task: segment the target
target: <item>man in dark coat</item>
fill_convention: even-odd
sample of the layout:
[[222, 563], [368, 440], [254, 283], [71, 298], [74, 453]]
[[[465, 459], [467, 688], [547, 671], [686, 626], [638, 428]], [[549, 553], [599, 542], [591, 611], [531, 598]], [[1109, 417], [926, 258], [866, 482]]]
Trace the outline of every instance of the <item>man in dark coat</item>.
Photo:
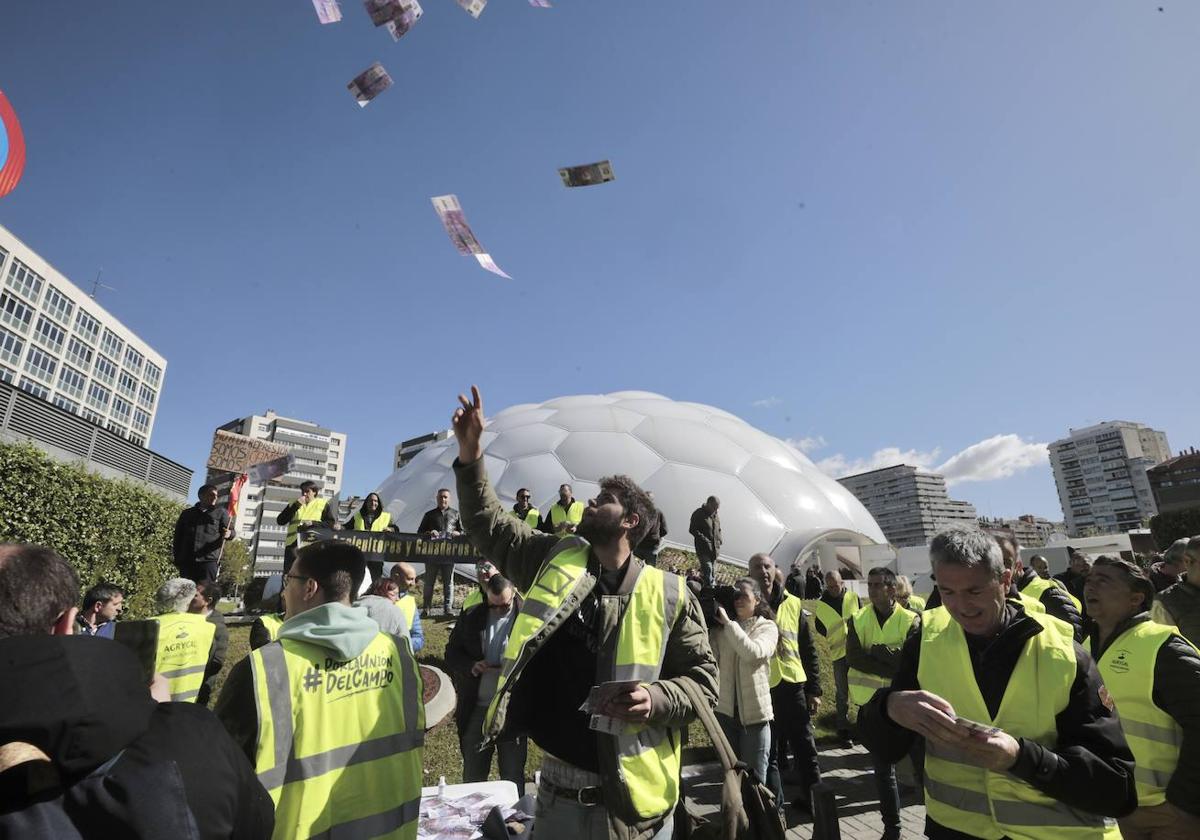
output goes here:
[[225, 541], [233, 538], [230, 518], [226, 509], [217, 507], [217, 488], [210, 484], [205, 484], [199, 490], [197, 503], [181, 513], [176, 523], [173, 542], [173, 552], [174, 562], [181, 575], [195, 582], [205, 580], [216, 581], [219, 563]]

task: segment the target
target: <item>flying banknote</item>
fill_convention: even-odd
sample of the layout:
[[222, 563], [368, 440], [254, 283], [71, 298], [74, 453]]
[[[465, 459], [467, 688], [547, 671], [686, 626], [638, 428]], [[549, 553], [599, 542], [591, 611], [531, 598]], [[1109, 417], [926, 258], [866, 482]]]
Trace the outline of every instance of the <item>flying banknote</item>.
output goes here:
[[490, 255], [486, 253], [468, 225], [456, 195], [450, 194], [431, 198], [433, 205], [452, 243], [461, 255], [473, 255], [484, 269], [508, 279], [513, 279], [499, 268]]
[[417, 0], [364, 0], [364, 6], [373, 23], [377, 26], [386, 26], [394, 40], [398, 40], [411, 29], [414, 24], [423, 16], [423, 10]]
[[316, 12], [321, 24], [328, 24], [338, 22], [342, 19], [342, 15], [338, 0], [312, 0]]
[[529, 0], [529, 5], [540, 8], [552, 8], [551, 3], [547, 0]]
[[468, 12], [473, 18], [478, 19], [487, 4], [487, 0], [457, 0], [458, 5]]
[[377, 96], [393, 84], [393, 80], [379, 62], [375, 62], [369, 68], [358, 75], [347, 86], [360, 107], [364, 107]]
[[558, 170], [565, 187], [578, 187], [599, 184], [615, 180], [610, 161], [604, 160], [594, 163], [563, 168]]

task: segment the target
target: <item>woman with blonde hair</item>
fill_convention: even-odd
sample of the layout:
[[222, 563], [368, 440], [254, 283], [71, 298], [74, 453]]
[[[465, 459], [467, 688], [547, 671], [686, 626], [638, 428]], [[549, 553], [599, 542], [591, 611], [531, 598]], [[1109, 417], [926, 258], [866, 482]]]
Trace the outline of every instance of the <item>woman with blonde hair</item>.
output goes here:
[[906, 576], [900, 575], [896, 577], [896, 584], [895, 588], [897, 601], [904, 607], [914, 612], [923, 612], [926, 608], [926, 602], [924, 598], [914, 594], [909, 580]]

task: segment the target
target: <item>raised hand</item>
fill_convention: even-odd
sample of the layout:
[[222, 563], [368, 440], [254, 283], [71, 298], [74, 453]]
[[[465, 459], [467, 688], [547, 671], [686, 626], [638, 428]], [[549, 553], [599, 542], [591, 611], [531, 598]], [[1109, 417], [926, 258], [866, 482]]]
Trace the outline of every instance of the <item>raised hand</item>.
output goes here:
[[484, 426], [483, 403], [481, 395], [477, 386], [471, 385], [471, 402], [462, 394], [457, 395], [460, 405], [452, 416], [452, 427], [459, 446], [459, 461], [464, 464], [472, 463], [482, 456], [481, 437]]

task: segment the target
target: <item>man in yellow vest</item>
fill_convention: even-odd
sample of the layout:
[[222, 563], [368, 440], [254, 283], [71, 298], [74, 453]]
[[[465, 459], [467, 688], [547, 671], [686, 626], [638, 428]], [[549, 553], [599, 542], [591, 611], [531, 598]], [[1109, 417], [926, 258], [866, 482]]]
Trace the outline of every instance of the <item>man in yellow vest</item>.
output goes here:
[[498, 573], [495, 567], [490, 561], [482, 560], [476, 564], [477, 586], [464, 598], [461, 610], [463, 613], [486, 602], [486, 594], [488, 581]]
[[1153, 621], [1147, 609], [1154, 596], [1156, 584], [1139, 566], [1114, 556], [1101, 555], [1095, 561], [1085, 583], [1084, 594], [1095, 629], [1088, 642], [1135, 759], [1134, 772], [1138, 795], [1138, 810], [1118, 821], [1124, 840], [1180, 840], [1200, 837], [1200, 652], [1176, 628]]
[[814, 625], [817, 632], [826, 638], [834, 674], [837, 734], [842, 748], [853, 747], [848, 712], [849, 697], [848, 666], [845, 657], [846, 623], [861, 607], [859, 596], [847, 588], [838, 570], [831, 570], [825, 574], [825, 588], [819, 599], [807, 601], [807, 605], [814, 615]]
[[298, 533], [301, 528], [322, 525], [331, 528], [337, 528], [338, 524], [333, 511], [327, 503], [327, 500], [319, 495], [320, 489], [316, 482], [307, 480], [300, 484], [301, 496], [277, 515], [276, 524], [287, 527], [284, 557], [284, 573], [289, 572], [296, 555], [298, 543]]
[[532, 506], [531, 499], [531, 492], [526, 488], [519, 488], [516, 495], [516, 501], [511, 512], [513, 516], [525, 522], [532, 528], [537, 528], [541, 520], [540, 513], [537, 508]]
[[[451, 422], [460, 448], [454, 467], [464, 521], [473, 545], [526, 595], [512, 627], [496, 687], [484, 722], [484, 745], [526, 734], [545, 751], [538, 794], [536, 836], [544, 839], [607, 840], [611, 837], [666, 840], [672, 835], [672, 814], [679, 797], [682, 730], [695, 716], [680, 680], [691, 679], [711, 704], [717, 697], [716, 667], [699, 607], [680, 577], [646, 565], [631, 553], [654, 517], [645, 492], [626, 476], [604, 478], [572, 537], [541, 534], [509, 515], [495, 494], [484, 470], [480, 440], [484, 427], [482, 398], [473, 386], [471, 401], [462, 395]], [[597, 706], [582, 713], [597, 686]]]
[[540, 530], [547, 533], [566, 535], [574, 533], [582, 518], [585, 507], [584, 503], [574, 499], [572, 485], [563, 483], [559, 488], [559, 498], [550, 508], [542, 520]]
[[185, 578], [174, 578], [165, 582], [155, 593], [155, 602], [160, 614], [149, 619], [149, 623], [157, 625], [154, 672], [166, 678], [172, 702], [196, 702], [204, 681], [205, 673], [215, 658], [215, 625], [203, 616], [187, 612], [196, 594], [196, 584]]
[[1019, 595], [1038, 603], [1046, 613], [1071, 625], [1075, 641], [1083, 642], [1083, 621], [1078, 609], [1073, 602], [1073, 597], [1062, 587], [1035, 574], [1033, 570], [1025, 567], [1020, 557], [1020, 545], [1015, 539], [1004, 536], [996, 536], [1002, 551], [1005, 568], [1012, 570], [1013, 585]]
[[785, 803], [781, 771], [785, 761], [787, 744], [791, 742], [803, 793], [791, 803], [797, 809], [811, 811], [810, 790], [821, 781], [812, 721], [819, 707], [822, 691], [819, 678], [819, 663], [810, 627], [811, 613], [803, 609], [803, 601], [785, 590], [776, 580], [776, 565], [769, 554], [761, 553], [752, 556], [748, 564], [748, 575], [760, 583], [765, 598], [774, 611], [780, 639], [776, 654], [771, 661], [770, 694], [774, 718], [771, 724], [766, 782], [775, 793], [777, 805], [782, 809]]
[[423, 649], [424, 643], [423, 630], [420, 613], [416, 606], [415, 596], [411, 593], [417, 577], [414, 567], [406, 562], [398, 562], [390, 570], [390, 577], [397, 582], [399, 591], [396, 605], [404, 614], [409, 626], [409, 636], [414, 653], [418, 653]]
[[420, 801], [424, 715], [421, 678], [407, 640], [382, 633], [365, 611], [349, 605], [367, 573], [363, 552], [348, 543], [324, 541], [303, 548], [285, 579], [283, 594], [286, 618], [276, 641], [256, 650], [232, 668], [216, 707], [217, 715], [254, 764], [260, 782], [276, 803], [275, 840], [301, 837], [416, 838]]
[[[847, 622], [846, 659], [849, 666], [850, 698], [860, 706], [868, 702], [877, 690], [888, 686], [896, 672], [901, 648], [907, 638], [920, 630], [921, 616], [896, 604], [896, 574], [888, 567], [875, 567], [868, 572], [868, 594], [870, 602]], [[884, 828], [883, 840], [899, 840], [901, 827], [899, 794], [894, 761], [871, 749], [874, 776]]]
[[1136, 806], [1133, 759], [1116, 715], [1104, 704], [1107, 695], [1093, 659], [1072, 637], [1070, 626], [1043, 613], [1027, 613], [1020, 604], [1005, 599], [1012, 581], [996, 540], [976, 529], [958, 527], [938, 533], [930, 545], [930, 559], [944, 607], [924, 612], [921, 631], [905, 642], [891, 686], [877, 692], [859, 712], [860, 731], [867, 746], [887, 760], [899, 760], [920, 735], [925, 741], [926, 834], [931, 838], [1020, 838], [1024, 840], [1116, 840], [1120, 837], [1115, 818], [1130, 814]]

